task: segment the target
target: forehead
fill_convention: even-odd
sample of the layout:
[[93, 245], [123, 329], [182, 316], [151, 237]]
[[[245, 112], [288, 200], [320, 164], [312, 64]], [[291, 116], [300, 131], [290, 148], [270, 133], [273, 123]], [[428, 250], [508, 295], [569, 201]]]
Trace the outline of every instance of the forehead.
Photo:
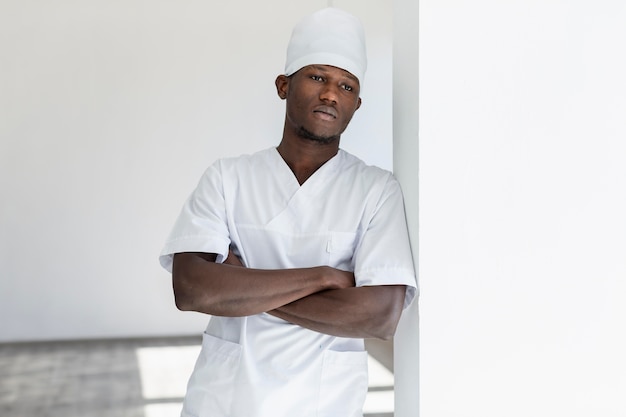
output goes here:
[[341, 68], [329, 65], [314, 64], [316, 65], [309, 65], [304, 67], [299, 71], [304, 72], [318, 72], [327, 75], [332, 75], [336, 77], [344, 78], [356, 83], [360, 83], [359, 82], [358, 78], [351, 73]]

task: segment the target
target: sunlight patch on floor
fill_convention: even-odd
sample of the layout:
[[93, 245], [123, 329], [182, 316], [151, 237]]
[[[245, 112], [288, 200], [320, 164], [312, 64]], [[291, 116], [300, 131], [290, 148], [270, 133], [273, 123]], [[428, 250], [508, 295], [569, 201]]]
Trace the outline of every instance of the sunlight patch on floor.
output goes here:
[[197, 358], [200, 351], [200, 346], [193, 346], [149, 347], [138, 348], [136, 351], [139, 366], [143, 397], [149, 400], [157, 399], [183, 398], [185, 394], [188, 379], [192, 372]]
[[163, 403], [151, 404], [144, 406], [144, 413], [145, 417], [180, 417], [182, 406], [182, 402], [180, 403]]

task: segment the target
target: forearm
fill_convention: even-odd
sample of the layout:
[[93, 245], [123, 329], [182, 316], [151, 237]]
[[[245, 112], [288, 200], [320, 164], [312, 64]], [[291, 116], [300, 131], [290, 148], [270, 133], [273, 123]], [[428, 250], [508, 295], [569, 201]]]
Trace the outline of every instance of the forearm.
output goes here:
[[369, 338], [390, 339], [394, 334], [401, 314], [405, 292], [405, 286], [399, 285], [392, 286], [377, 286], [350, 288], [320, 292], [300, 299], [268, 312], [270, 314], [306, 328], [323, 333], [341, 337]]
[[219, 264], [212, 261], [204, 254], [181, 253], [175, 255], [173, 269], [173, 284], [177, 307], [182, 310], [187, 310], [222, 316], [248, 316], [271, 310], [320, 291], [352, 285], [349, 277], [339, 275], [327, 267], [275, 270], [266, 270], [247, 268], [226, 264]]

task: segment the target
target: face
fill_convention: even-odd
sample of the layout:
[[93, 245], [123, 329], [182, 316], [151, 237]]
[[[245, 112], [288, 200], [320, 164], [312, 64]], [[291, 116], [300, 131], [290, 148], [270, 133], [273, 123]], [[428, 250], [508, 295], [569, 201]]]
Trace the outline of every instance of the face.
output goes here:
[[276, 83], [278, 93], [280, 97], [287, 100], [286, 113], [286, 133], [296, 135], [302, 138], [324, 143], [329, 143], [338, 139], [346, 128], [356, 110], [360, 107], [361, 101], [359, 97], [360, 90], [358, 79], [348, 72], [336, 67], [324, 65], [311, 65], [301, 69], [289, 77], [282, 75], [277, 78]]

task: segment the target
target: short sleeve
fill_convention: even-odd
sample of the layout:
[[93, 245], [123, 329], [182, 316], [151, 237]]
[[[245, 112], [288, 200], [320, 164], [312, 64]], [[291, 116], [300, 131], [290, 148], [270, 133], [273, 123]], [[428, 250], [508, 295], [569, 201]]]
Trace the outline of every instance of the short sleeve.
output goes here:
[[405, 309], [416, 296], [417, 290], [415, 271], [407, 227], [403, 198], [400, 186], [396, 179], [390, 175], [388, 180], [381, 193], [373, 213], [361, 240], [355, 252], [355, 275], [358, 286], [381, 285], [406, 285], [407, 289], [404, 304]]
[[159, 259], [161, 265], [171, 273], [173, 256], [175, 253], [188, 252], [217, 253], [217, 262], [221, 262], [227, 257], [230, 241], [227, 223], [221, 171], [219, 161], [207, 169], [201, 178], [196, 188], [186, 201], [160, 254]]

